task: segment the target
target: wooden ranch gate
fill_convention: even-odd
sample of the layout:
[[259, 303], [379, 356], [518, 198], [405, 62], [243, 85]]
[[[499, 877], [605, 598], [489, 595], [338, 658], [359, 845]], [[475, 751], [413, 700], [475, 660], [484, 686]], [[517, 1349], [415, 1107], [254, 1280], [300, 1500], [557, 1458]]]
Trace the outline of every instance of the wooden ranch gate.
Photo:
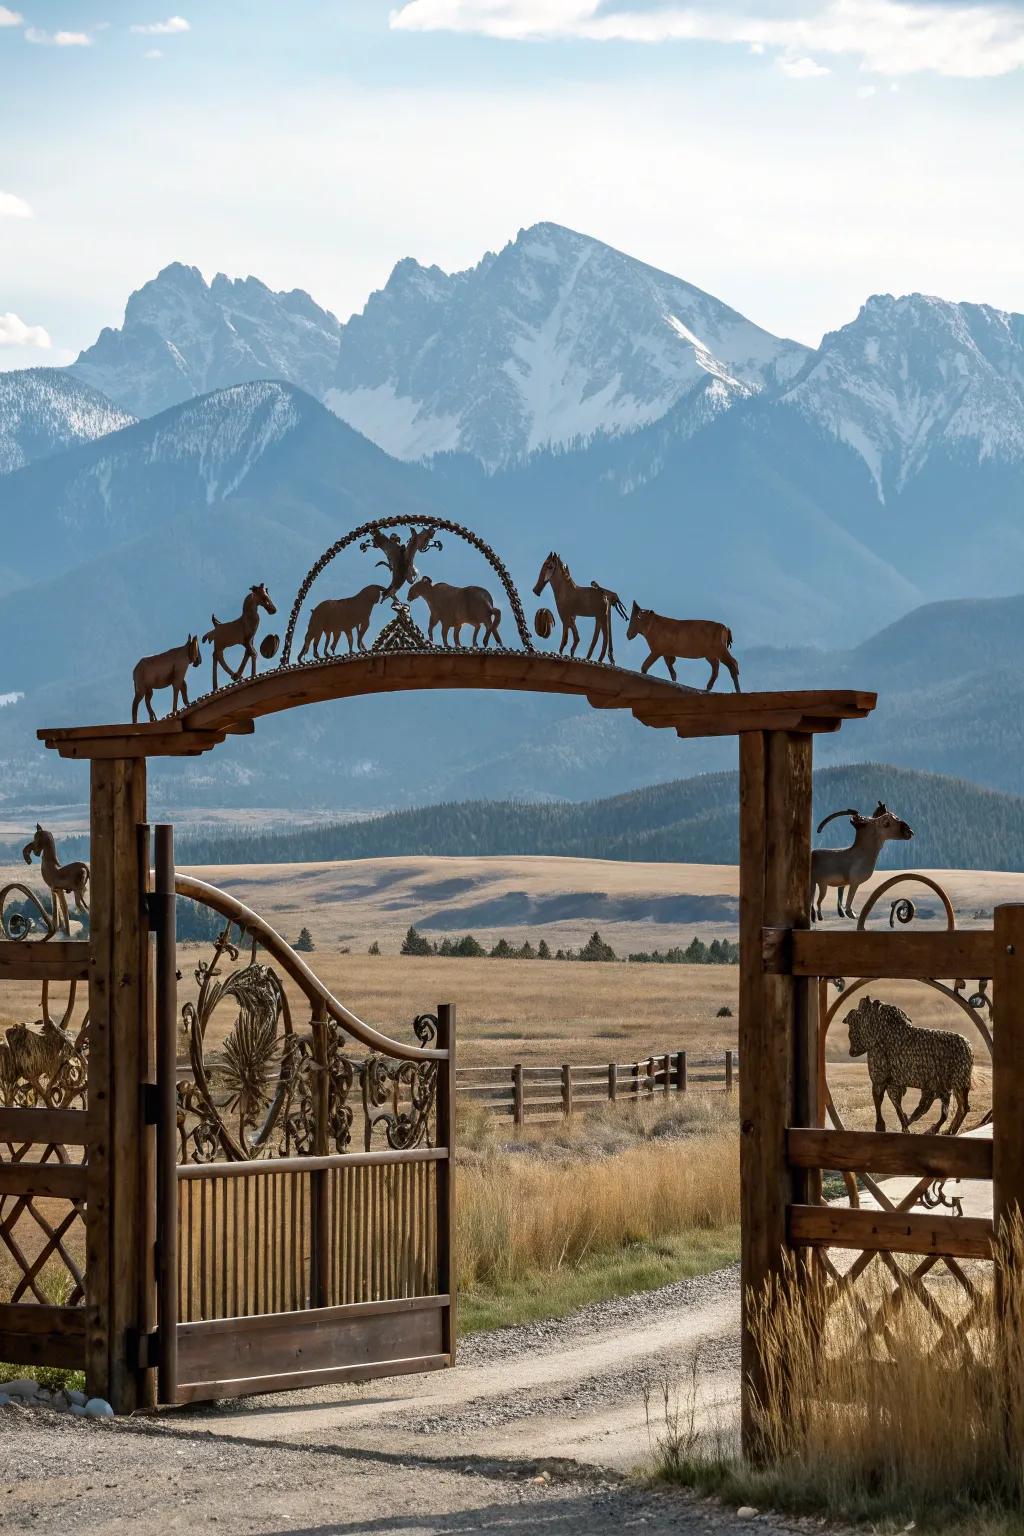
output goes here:
[[[1024, 956], [1024, 909], [1003, 909], [990, 933], [808, 932], [812, 737], [871, 711], [875, 695], [855, 692], [706, 693], [616, 666], [538, 652], [506, 569], [478, 538], [455, 524], [391, 518], [353, 530], [312, 567], [294, 601], [278, 666], [226, 686], [151, 724], [43, 729], [41, 739], [64, 757], [91, 764], [91, 930], [88, 942], [0, 940], [0, 977], [44, 986], [43, 1016], [59, 985], [75, 991], [61, 1016], [61, 1056], [33, 1083], [0, 1081], [0, 1359], [85, 1366], [90, 1391], [108, 1396], [118, 1412], [160, 1402], [450, 1364], [456, 1347], [452, 1272], [454, 1021], [450, 1008], [420, 1018], [408, 1043], [386, 1039], [339, 1004], [261, 919], [213, 889], [174, 875], [169, 829], [160, 832], [154, 869], [146, 813], [146, 760], [208, 752], [266, 715], [316, 701], [411, 689], [514, 689], [573, 695], [681, 736], [738, 735], [740, 752], [740, 1073], [744, 1440], [757, 1453], [755, 1405], [766, 1375], [749, 1322], [752, 1297], [783, 1270], [787, 1254], [854, 1246], [862, 1256], [920, 1254], [925, 1262], [991, 1249], [991, 1226], [945, 1214], [844, 1209], [821, 1204], [820, 1168], [904, 1171], [927, 1180], [992, 1169], [997, 1217], [1019, 1205], [1024, 1184], [1024, 1126], [1018, 1109], [1024, 1050], [1018, 968]], [[994, 1015], [994, 1143], [844, 1132], [824, 1126], [828, 1097], [821, 1067], [829, 977], [977, 977]], [[401, 602], [367, 653], [293, 662], [295, 627], [314, 584], [336, 555], [359, 540], [386, 552], [397, 592], [438, 527], [467, 540], [491, 565], [506, 596], [520, 644], [482, 650], [432, 647]], [[191, 978], [174, 976], [173, 891], [206, 902], [233, 926]], [[58, 1295], [44, 1276], [56, 1266], [65, 1278]], [[385, 530], [399, 524], [412, 529], [407, 546]], [[839, 1285], [858, 1279], [829, 1260]]]

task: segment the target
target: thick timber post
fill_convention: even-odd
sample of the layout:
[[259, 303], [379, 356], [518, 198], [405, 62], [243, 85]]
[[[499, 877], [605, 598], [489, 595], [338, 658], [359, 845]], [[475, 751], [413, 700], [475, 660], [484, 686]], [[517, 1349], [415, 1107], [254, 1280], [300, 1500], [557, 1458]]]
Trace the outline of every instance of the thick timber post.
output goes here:
[[807, 927], [811, 835], [812, 757], [811, 736], [783, 731], [755, 731], [740, 735], [740, 990], [739, 1053], [743, 1068], [739, 1076], [742, 1250], [742, 1434], [744, 1453], [753, 1460], [761, 1458], [756, 1406], [764, 1400], [767, 1375], [751, 1320], [757, 1297], [782, 1270], [787, 1243], [787, 1207], [797, 1192], [786, 1158], [786, 1128], [793, 1123], [816, 1124], [816, 1010], [811, 1007], [808, 982], [788, 975], [764, 974], [761, 933], [764, 927]]
[[149, 998], [148, 926], [145, 903], [149, 882], [145, 759], [96, 758], [91, 765], [90, 818], [90, 1019], [89, 1110], [93, 1127], [88, 1166], [86, 1302], [87, 1310], [87, 1389], [108, 1399], [117, 1413], [130, 1412], [149, 1401], [144, 1338], [155, 1278], [153, 1253], [144, 1240], [152, 1227], [145, 1214], [154, 1194], [149, 1187], [152, 1159], [141, 1152], [147, 1144], [143, 1087], [153, 1060]]

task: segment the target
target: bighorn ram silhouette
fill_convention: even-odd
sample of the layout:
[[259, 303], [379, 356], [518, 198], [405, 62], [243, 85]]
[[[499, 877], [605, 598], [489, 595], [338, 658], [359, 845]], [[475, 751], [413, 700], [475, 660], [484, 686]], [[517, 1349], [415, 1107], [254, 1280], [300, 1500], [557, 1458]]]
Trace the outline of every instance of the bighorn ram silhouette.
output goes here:
[[889, 840], [909, 840], [914, 834], [906, 822], [889, 811], [880, 800], [872, 816], [866, 817], [854, 809], [836, 811], [825, 817], [816, 828], [819, 834], [828, 822], [846, 816], [850, 817], [855, 833], [853, 845], [842, 849], [815, 849], [811, 855], [810, 910], [812, 918], [822, 919], [822, 903], [827, 887], [838, 887], [838, 912], [840, 916], [855, 917], [853, 903], [858, 887], [873, 875], [883, 844]]

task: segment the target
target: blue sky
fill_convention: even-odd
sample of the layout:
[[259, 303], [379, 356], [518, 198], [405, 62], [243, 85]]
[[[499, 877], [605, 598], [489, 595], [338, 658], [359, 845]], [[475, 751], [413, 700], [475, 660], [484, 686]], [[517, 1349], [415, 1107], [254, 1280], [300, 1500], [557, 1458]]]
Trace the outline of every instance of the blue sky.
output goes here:
[[852, 317], [868, 292], [921, 290], [1023, 311], [1024, 5], [937, 0], [441, 0], [342, 0], [328, 4], [205, 1], [177, 12], [141, 3], [21, 3], [0, 7], [0, 367], [65, 362], [122, 314], [125, 297], [171, 259], [303, 289], [346, 318], [405, 254], [452, 269], [468, 265], [541, 218], [577, 227], [706, 288], [770, 329], [809, 342]]

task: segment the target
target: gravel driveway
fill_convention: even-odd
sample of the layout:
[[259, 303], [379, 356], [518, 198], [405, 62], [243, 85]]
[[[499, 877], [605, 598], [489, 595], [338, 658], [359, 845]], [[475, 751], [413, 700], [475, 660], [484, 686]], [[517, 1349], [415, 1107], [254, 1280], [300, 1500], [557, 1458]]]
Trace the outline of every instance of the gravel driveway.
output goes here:
[[[701, 1413], [728, 1433], [734, 1427], [738, 1385], [738, 1272], [733, 1268], [639, 1296], [597, 1304], [563, 1320], [468, 1338], [453, 1371], [174, 1410], [126, 1421], [92, 1421], [11, 1406], [0, 1411], [0, 1532], [188, 1531], [346, 1533], [543, 1532], [601, 1536], [633, 1527], [651, 1534], [708, 1532], [745, 1525], [735, 1513], [672, 1491], [649, 1490], [623, 1474], [650, 1454], [643, 1390], [685, 1380], [694, 1349], [699, 1346]], [[757, 1525], [787, 1532], [803, 1526], [761, 1516]]]

